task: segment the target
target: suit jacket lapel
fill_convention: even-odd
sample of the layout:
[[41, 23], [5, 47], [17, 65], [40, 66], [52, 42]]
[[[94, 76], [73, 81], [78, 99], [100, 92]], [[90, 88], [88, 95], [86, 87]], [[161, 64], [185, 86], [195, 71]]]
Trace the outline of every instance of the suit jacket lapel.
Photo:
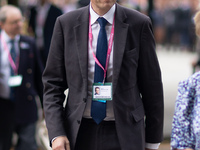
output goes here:
[[129, 24], [124, 23], [125, 19], [127, 18], [126, 15], [121, 7], [117, 4], [116, 3], [117, 8], [116, 6], [115, 20], [115, 24], [114, 41], [113, 59], [113, 75], [112, 79], [113, 87], [113, 95], [114, 93], [116, 88], [119, 75], [122, 62], [123, 57], [126, 44], [126, 40], [128, 29]]
[[[18, 42], [19, 46], [19, 60], [18, 69], [18, 73], [21, 73], [22, 70], [21, 69], [22, 67], [21, 66], [23, 63], [23, 57], [24, 53], [22, 49], [24, 49], [23, 44], [21, 43], [25, 43], [24, 38], [24, 37], [20, 35], [19, 44]], [[26, 44], [27, 44], [27, 43], [26, 42]]]
[[89, 7], [87, 7], [83, 9], [83, 13], [81, 13], [79, 17], [77, 19], [77, 24], [74, 28], [75, 38], [77, 49], [77, 50], [79, 61], [81, 71], [83, 80], [86, 83], [83, 85], [86, 85], [85, 89], [87, 92], [87, 88], [88, 72], [88, 39], [89, 16]]
[[20, 35], [19, 44], [18, 42], [19, 46], [19, 62], [18, 71], [20, 74], [23, 70], [25, 68], [21, 66], [24, 66], [25, 63], [27, 63], [27, 60], [30, 61], [32, 60], [30, 59], [34, 57], [33, 47], [31, 47], [31, 45], [30, 41], [27, 40], [27, 37]]
[[30, 47], [29, 43], [27, 43], [24, 36], [20, 35], [19, 44], [18, 42], [19, 46], [19, 60], [18, 69], [18, 73], [21, 73], [22, 72], [22, 68], [24, 67], [22, 67], [25, 62], [24, 62], [26, 57], [30, 57], [24, 52], [29, 51]]

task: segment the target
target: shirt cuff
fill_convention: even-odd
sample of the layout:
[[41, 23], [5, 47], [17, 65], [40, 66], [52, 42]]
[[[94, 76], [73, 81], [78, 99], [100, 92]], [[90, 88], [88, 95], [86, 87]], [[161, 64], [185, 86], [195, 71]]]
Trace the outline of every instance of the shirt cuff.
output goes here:
[[65, 135], [61, 135], [56, 137], [54, 137], [51, 141], [51, 145], [53, 142], [53, 141], [59, 137], [63, 136]]
[[51, 141], [52, 144], [53, 142], [57, 137], [54, 137]]
[[145, 148], [152, 149], [158, 149], [160, 144], [161, 143], [145, 143]]

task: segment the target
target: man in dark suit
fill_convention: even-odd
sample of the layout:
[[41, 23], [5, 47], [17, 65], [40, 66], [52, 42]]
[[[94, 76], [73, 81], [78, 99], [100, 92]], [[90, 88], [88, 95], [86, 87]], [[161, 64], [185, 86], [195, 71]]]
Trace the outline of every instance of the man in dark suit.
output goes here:
[[23, 24], [23, 19], [22, 15], [20, 11], [17, 7], [10, 5], [4, 5], [0, 10], [0, 25], [2, 30], [0, 33], [0, 94], [0, 116], [1, 120], [0, 127], [0, 150], [10, 150], [12, 135], [14, 130], [18, 135], [18, 142], [15, 149], [18, 150], [36, 150], [37, 146], [35, 138], [36, 124], [38, 117], [37, 106], [36, 101], [42, 99], [42, 91], [43, 87], [41, 78], [43, 69], [42, 63], [38, 53], [34, 39], [30, 37], [21, 35], [20, 34]]
[[[44, 106], [45, 118], [48, 130], [49, 137], [53, 150], [116, 150], [141, 150], [158, 149], [159, 144], [162, 140], [163, 130], [163, 88], [161, 78], [161, 73], [155, 49], [155, 44], [150, 18], [134, 10], [125, 8], [117, 4], [115, 0], [110, 0], [106, 1], [100, 0], [91, 0], [90, 5], [64, 15], [58, 18], [55, 26], [46, 67], [43, 75], [44, 91]], [[104, 100], [102, 95], [99, 99], [94, 99], [95, 86], [101, 86], [101, 94], [110, 96]], [[63, 103], [65, 99], [64, 90], [69, 89], [66, 105], [63, 110]], [[104, 51], [106, 49], [108, 54], [101, 56]], [[103, 56], [106, 56], [106, 61], [102, 61]], [[101, 77], [100, 82], [96, 79]], [[107, 42], [108, 47], [104, 48]], [[107, 35], [107, 39], [103, 38]]]
[[62, 15], [62, 10], [57, 7], [47, 0], [38, 0], [38, 5], [30, 9], [30, 10], [29, 31], [33, 32], [36, 38], [38, 48], [41, 53], [42, 59], [43, 59], [43, 63], [46, 64], [46, 60], [48, 55], [49, 49], [50, 44], [54, 26], [56, 19], [58, 16]]

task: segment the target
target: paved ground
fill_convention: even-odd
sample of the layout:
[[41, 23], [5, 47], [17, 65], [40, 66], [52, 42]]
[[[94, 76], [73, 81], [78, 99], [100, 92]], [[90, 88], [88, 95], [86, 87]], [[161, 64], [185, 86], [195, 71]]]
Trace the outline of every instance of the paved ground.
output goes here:
[[163, 141], [159, 147], [159, 150], [170, 150], [170, 145], [168, 140], [164, 141]]

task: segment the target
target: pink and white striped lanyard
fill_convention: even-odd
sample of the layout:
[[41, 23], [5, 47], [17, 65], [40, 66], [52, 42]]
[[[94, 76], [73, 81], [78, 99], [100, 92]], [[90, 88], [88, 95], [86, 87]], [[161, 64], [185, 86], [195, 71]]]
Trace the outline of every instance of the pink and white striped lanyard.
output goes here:
[[19, 60], [19, 56], [17, 57], [16, 64], [15, 63], [12, 58], [7, 44], [4, 40], [0, 34], [0, 40], [2, 40], [3, 45], [4, 49], [7, 53], [8, 55], [8, 59], [11, 66], [14, 71], [15, 75], [19, 74], [18, 73]]
[[114, 35], [114, 25], [115, 17], [114, 15], [112, 27], [111, 30], [111, 32], [109, 40], [108, 48], [107, 53], [106, 64], [105, 68], [103, 67], [96, 57], [92, 49], [92, 42], [93, 38], [92, 33], [91, 22], [91, 18], [89, 15], [89, 36], [90, 48], [92, 51], [93, 57], [98, 66], [102, 68], [104, 72], [104, 76], [103, 83], [104, 84], [106, 76], [106, 73], [107, 71], [110, 58], [110, 54], [112, 50], [113, 39]]

